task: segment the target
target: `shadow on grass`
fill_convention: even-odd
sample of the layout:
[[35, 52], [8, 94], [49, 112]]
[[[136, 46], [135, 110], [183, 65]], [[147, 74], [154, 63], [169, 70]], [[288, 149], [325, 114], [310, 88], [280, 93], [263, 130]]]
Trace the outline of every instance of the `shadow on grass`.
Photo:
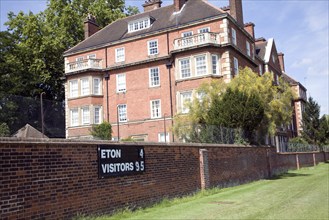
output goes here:
[[285, 179], [293, 177], [300, 177], [311, 176], [311, 174], [307, 174], [293, 173], [285, 173], [283, 174], [271, 177], [269, 180]]

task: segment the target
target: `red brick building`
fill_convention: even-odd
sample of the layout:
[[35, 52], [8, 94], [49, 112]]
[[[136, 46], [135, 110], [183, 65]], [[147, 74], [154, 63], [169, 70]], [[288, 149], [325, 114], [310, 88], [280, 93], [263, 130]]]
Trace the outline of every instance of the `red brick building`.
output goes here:
[[166, 140], [171, 142], [175, 139], [170, 129], [173, 123], [174, 114], [187, 112], [184, 103], [197, 95], [195, 91], [202, 82], [223, 78], [227, 83], [238, 73], [239, 68], [250, 67], [261, 75], [265, 72], [272, 72], [276, 80], [283, 73], [280, 65], [279, 58], [273, 39], [255, 39], [253, 23], [243, 24], [242, 0], [230, 0], [230, 6], [223, 8], [217, 8], [205, 0], [173, 0], [173, 4], [165, 7], [161, 7], [161, 0], [149, 0], [143, 6], [145, 12], [118, 20], [98, 31], [98, 27], [91, 15], [85, 22], [85, 40], [64, 53], [66, 80], [65, 86], [66, 100], [66, 138], [91, 138], [90, 129], [92, 125], [107, 121], [112, 125], [114, 139], [131, 137], [137, 140], [158, 142]]

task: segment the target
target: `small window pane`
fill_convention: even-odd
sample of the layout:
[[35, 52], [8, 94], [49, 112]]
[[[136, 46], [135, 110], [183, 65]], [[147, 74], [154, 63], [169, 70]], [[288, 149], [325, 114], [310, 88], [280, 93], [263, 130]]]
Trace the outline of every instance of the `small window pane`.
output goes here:
[[188, 113], [189, 111], [188, 104], [191, 102], [192, 98], [192, 92], [183, 92], [185, 93], [181, 93], [181, 107], [182, 113]]
[[186, 78], [191, 76], [190, 63], [190, 59], [182, 59], [181, 61], [180, 59], [180, 64], [181, 78]]
[[89, 95], [89, 80], [88, 78], [84, 78], [82, 79], [81, 80], [81, 88], [82, 92], [81, 90], [81, 95], [86, 96], [84, 95]]
[[196, 64], [196, 75], [203, 75], [207, 74], [206, 61], [206, 56], [200, 56], [195, 58]]
[[218, 56], [216, 55], [212, 55], [212, 72], [214, 75], [218, 74]]
[[123, 104], [124, 105], [118, 105], [119, 121], [120, 122], [126, 122], [127, 120], [127, 105]]
[[149, 41], [148, 43], [149, 51], [149, 55], [153, 55], [158, 54], [158, 41], [156, 40], [152, 41]]
[[126, 90], [126, 79], [125, 74], [118, 74], [117, 77], [117, 92], [125, 92]]
[[154, 100], [152, 101], [151, 102], [151, 118], [160, 118], [161, 116], [161, 107], [160, 100]]
[[72, 109], [71, 112], [71, 126], [78, 126], [79, 124], [79, 116], [78, 109]]
[[157, 66], [156, 68], [152, 68], [149, 70], [150, 78], [150, 86], [152, 87], [161, 85], [160, 84], [159, 68]]
[[70, 97], [77, 97], [78, 95], [78, 80], [71, 80], [69, 84], [70, 84]]

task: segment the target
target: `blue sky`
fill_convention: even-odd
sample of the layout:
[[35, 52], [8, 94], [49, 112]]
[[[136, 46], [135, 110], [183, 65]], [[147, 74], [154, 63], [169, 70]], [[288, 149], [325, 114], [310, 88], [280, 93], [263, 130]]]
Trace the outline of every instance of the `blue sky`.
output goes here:
[[[308, 96], [312, 96], [321, 106], [321, 114], [329, 114], [329, 72], [329, 57], [329, 32], [328, 23], [329, 17], [328, 12], [329, 4], [329, 0], [243, 0], [244, 22], [251, 22], [255, 23], [255, 33], [256, 37], [274, 38], [278, 51], [285, 53], [285, 63], [286, 73], [304, 85], [308, 90]], [[7, 19], [7, 14], [10, 10], [16, 13], [22, 10], [25, 12], [31, 11], [36, 13], [46, 8], [47, 0], [0, 0], [1, 31], [7, 30], [3, 24]], [[228, 0], [207, 0], [212, 4], [219, 7], [228, 5]], [[126, 0], [126, 4], [138, 6], [142, 12], [141, 6], [146, 0]], [[172, 4], [173, 0], [163, 0], [163, 6]]]

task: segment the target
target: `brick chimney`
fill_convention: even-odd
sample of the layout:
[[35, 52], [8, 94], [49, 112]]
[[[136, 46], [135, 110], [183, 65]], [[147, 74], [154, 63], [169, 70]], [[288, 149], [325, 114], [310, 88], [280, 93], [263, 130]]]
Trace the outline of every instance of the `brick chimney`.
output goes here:
[[229, 0], [230, 8], [230, 14], [237, 22], [241, 27], [244, 27], [243, 16], [242, 4], [242, 0]]
[[253, 38], [254, 40], [255, 38], [254, 30], [255, 24], [251, 22], [250, 22], [248, 24], [247, 22], [244, 26], [244, 28]]
[[282, 53], [278, 53], [278, 57], [280, 66], [282, 72], [285, 72], [284, 58], [284, 54]]
[[181, 10], [184, 5], [188, 0], [174, 0], [175, 12], [179, 12]]
[[88, 15], [84, 22], [84, 35], [85, 39], [96, 33], [98, 30], [99, 32], [99, 27], [97, 23], [96, 24], [96, 20], [95, 16], [94, 16], [90, 14], [88, 14]]
[[146, 3], [142, 5], [144, 8], [144, 12], [151, 11], [155, 9], [157, 9], [161, 7], [162, 1], [160, 0], [147, 0], [144, 2]]

